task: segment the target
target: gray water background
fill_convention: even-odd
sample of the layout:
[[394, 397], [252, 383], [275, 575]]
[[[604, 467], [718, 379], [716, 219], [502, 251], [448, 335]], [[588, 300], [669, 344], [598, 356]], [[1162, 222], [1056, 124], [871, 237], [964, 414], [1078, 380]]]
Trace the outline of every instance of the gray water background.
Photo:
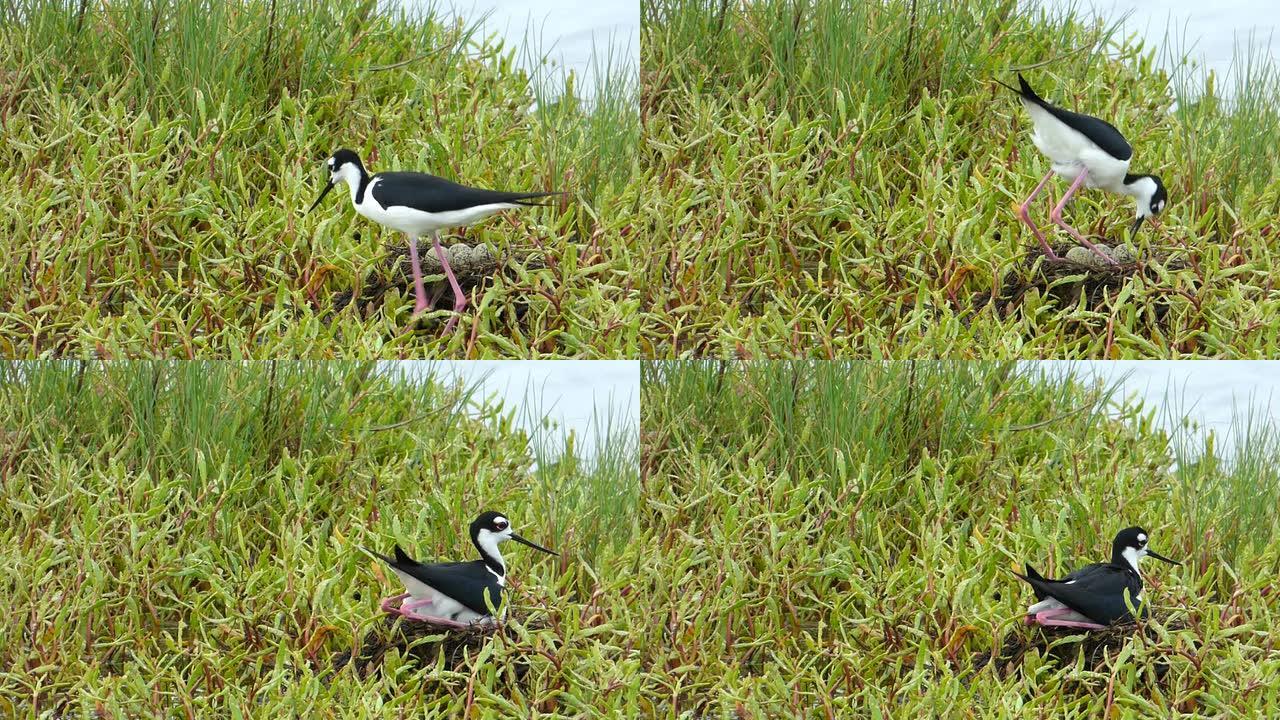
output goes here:
[[[1215, 451], [1220, 457], [1229, 458], [1236, 438], [1234, 433], [1241, 421], [1251, 413], [1255, 422], [1269, 423], [1274, 427], [1280, 427], [1280, 361], [1046, 361], [1031, 363], [1054, 372], [1071, 372], [1081, 377], [1120, 386], [1116, 399], [1130, 404], [1141, 402], [1145, 410], [1152, 412], [1158, 425], [1170, 432], [1186, 432], [1194, 444], [1200, 444], [1209, 433], [1215, 434]], [[1190, 419], [1192, 426], [1183, 430], [1182, 418]]]
[[1280, 0], [1093, 0], [1081, 3], [1074, 0], [1040, 0], [1043, 6], [1058, 9], [1079, 8], [1114, 22], [1123, 19], [1121, 35], [1137, 34], [1149, 48], [1155, 48], [1157, 61], [1166, 71], [1170, 70], [1166, 53], [1186, 53], [1203, 67], [1215, 71], [1224, 96], [1233, 83], [1227, 81], [1237, 47], [1252, 41], [1257, 49], [1270, 57], [1274, 64], [1280, 64]]
[[563, 71], [573, 71], [578, 78], [578, 88], [593, 88], [597, 80], [596, 69], [604, 69], [609, 60], [622, 71], [638, 76], [640, 44], [640, 0], [448, 0], [440, 6], [467, 20], [482, 21], [483, 35], [498, 34], [508, 48], [515, 48], [518, 65], [533, 74], [547, 69], [533, 66], [532, 58], [546, 55], [556, 65], [552, 70], [553, 85], [562, 88]]
[[638, 443], [640, 416], [640, 363], [633, 360], [605, 361], [403, 361], [384, 364], [413, 376], [433, 376], [440, 380], [479, 387], [472, 402], [489, 406], [500, 402], [515, 424], [531, 437], [540, 439], [552, 457], [559, 456], [565, 439], [571, 431], [580, 458], [589, 460], [595, 456], [605, 433], [627, 435]]

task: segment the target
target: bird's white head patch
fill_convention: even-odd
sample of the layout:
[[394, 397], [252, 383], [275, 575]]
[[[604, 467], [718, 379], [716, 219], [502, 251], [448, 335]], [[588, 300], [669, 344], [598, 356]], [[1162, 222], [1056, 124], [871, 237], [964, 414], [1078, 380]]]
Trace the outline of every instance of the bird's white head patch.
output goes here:
[[330, 182], [334, 184], [345, 182], [355, 186], [364, 174], [363, 166], [359, 157], [356, 153], [350, 150], [343, 149], [336, 152], [326, 160], [326, 166], [330, 175]]
[[1158, 215], [1165, 209], [1167, 202], [1167, 192], [1163, 183], [1159, 177], [1154, 175], [1132, 175], [1126, 177], [1125, 186], [1126, 192], [1136, 199], [1138, 219]]

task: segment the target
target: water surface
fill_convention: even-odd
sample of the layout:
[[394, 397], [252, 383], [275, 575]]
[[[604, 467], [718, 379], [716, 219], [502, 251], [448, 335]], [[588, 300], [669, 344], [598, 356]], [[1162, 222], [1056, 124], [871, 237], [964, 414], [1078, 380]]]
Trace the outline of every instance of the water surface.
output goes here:
[[1040, 363], [1057, 371], [1070, 369], [1082, 376], [1120, 384], [1120, 396], [1130, 403], [1141, 402], [1149, 410], [1154, 411], [1158, 424], [1171, 431], [1185, 416], [1199, 427], [1193, 433], [1201, 437], [1212, 431], [1217, 439], [1215, 448], [1226, 457], [1233, 441], [1232, 422], [1253, 412], [1255, 419], [1280, 427], [1280, 361], [1048, 361]]
[[598, 424], [612, 419], [616, 429], [638, 439], [640, 402], [639, 361], [527, 361], [504, 361], [410, 362], [398, 363], [413, 372], [437, 374], [480, 386], [478, 400], [501, 401], [507, 412], [514, 413], [515, 423], [532, 437], [542, 430], [537, 425], [543, 418], [557, 424], [563, 432], [553, 431], [542, 435], [556, 454], [562, 449], [561, 442], [569, 431], [573, 432], [577, 448], [587, 457], [593, 456], [602, 437], [597, 436], [597, 430], [606, 430]]
[[[526, 47], [538, 56], [546, 56], [564, 70], [569, 70], [579, 76], [579, 88], [592, 87], [596, 80], [593, 70], [593, 56], [602, 70], [611, 52], [615, 63], [629, 67], [632, 74], [639, 71], [640, 0], [452, 0], [445, 5], [455, 14], [471, 20], [483, 19], [484, 34], [495, 33], [502, 37], [507, 47], [517, 49], [517, 60], [522, 67], [531, 71], [529, 53], [519, 51]], [[560, 78], [561, 74], [556, 71], [553, 77]]]
[[[1246, 43], [1251, 36], [1259, 49], [1268, 55], [1275, 64], [1280, 58], [1280, 0], [1162, 0], [1156, 3], [1149, 0], [1097, 0], [1081, 5], [1073, 0], [1043, 0], [1050, 7], [1085, 7], [1104, 18], [1115, 20], [1125, 17], [1122, 34], [1137, 33], [1147, 46], [1157, 48], [1156, 58], [1163, 65], [1163, 52], [1185, 50], [1191, 57], [1217, 73], [1221, 95], [1227, 95], [1225, 84], [1237, 42]], [[1176, 47], [1163, 48], [1167, 30]]]

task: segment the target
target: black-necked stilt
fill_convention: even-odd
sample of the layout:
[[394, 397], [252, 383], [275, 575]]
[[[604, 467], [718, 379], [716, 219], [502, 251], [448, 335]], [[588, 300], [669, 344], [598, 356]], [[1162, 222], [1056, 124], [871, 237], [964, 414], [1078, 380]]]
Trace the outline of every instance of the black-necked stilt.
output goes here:
[[[481, 556], [480, 560], [465, 562], [421, 563], [412, 559], [397, 545], [394, 549], [395, 557], [391, 558], [369, 550], [365, 551], [387, 563], [404, 583], [407, 592], [382, 600], [382, 610], [409, 618], [449, 627], [462, 628], [474, 623], [492, 621], [492, 615], [501, 609], [506, 581], [506, 566], [497, 546], [504, 541], [513, 540], [551, 555], [559, 555], [514, 533], [508, 519], [500, 513], [486, 510], [470, 524], [470, 536]], [[394, 604], [403, 601], [399, 607]]]
[[1045, 579], [1028, 562], [1025, 575], [1014, 573], [1033, 587], [1037, 602], [1028, 607], [1025, 620], [1029, 624], [1095, 629], [1101, 629], [1110, 624], [1133, 620], [1128, 606], [1141, 607], [1143, 583], [1139, 573], [1139, 561], [1147, 555], [1174, 565], [1181, 564], [1148, 549], [1148, 533], [1140, 527], [1130, 527], [1119, 532], [1114, 539], [1111, 562], [1090, 564], [1056, 580]]
[[308, 212], [315, 209], [338, 182], [345, 182], [349, 187], [353, 204], [358, 213], [382, 225], [404, 233], [408, 236], [415, 293], [415, 314], [426, 311], [427, 303], [417, 251], [417, 238], [430, 232], [438, 258], [455, 295], [454, 314], [444, 329], [446, 333], [452, 330], [467, 300], [452, 270], [438, 237], [438, 230], [469, 225], [504, 210], [543, 204], [529, 201], [563, 193], [555, 192], [512, 192], [470, 188], [430, 174], [411, 172], [383, 172], [369, 175], [356, 152], [342, 148], [326, 160], [330, 181]]
[[1074, 182], [1051, 213], [1051, 221], [1066, 230], [1080, 243], [1111, 264], [1117, 261], [1096, 247], [1062, 219], [1062, 209], [1082, 185], [1134, 197], [1137, 207], [1137, 217], [1130, 232], [1135, 233], [1147, 216], [1158, 215], [1166, 205], [1167, 195], [1163, 183], [1158, 176], [1128, 173], [1133, 150], [1122, 134], [1111, 124], [1099, 118], [1062, 109], [1040, 98], [1019, 73], [1020, 89], [998, 82], [1019, 95], [1034, 124], [1033, 144], [1051, 160], [1051, 169], [1019, 207], [1018, 216], [1032, 231], [1049, 258], [1057, 257], [1040, 231], [1030, 219], [1029, 210], [1031, 204], [1055, 173]]

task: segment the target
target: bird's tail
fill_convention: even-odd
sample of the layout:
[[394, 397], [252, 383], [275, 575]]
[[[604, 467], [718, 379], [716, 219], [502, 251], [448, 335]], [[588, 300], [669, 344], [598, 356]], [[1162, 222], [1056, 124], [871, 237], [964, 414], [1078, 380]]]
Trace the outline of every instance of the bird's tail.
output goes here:
[[[380, 560], [394, 567], [399, 561], [366, 547], [360, 548], [367, 554]], [[403, 552], [397, 544], [395, 548], [397, 558], [404, 556]]]
[[400, 565], [412, 565], [417, 562], [404, 552], [398, 544], [394, 545], [395, 559], [396, 557], [395, 564]]
[[520, 205], [532, 207], [543, 206], [549, 206], [551, 202], [533, 202], [536, 200], [556, 196], [564, 196], [570, 193], [558, 191], [547, 192], [525, 193], [511, 199], [510, 202]]
[[1015, 92], [1022, 99], [1034, 102], [1038, 105], [1045, 101], [1042, 97], [1036, 94], [1036, 91], [1032, 90], [1032, 83], [1027, 82], [1027, 78], [1023, 78], [1023, 73], [1018, 73], [1018, 83], [1019, 87], [1015, 87], [1006, 82], [995, 81]]
[[1018, 89], [998, 79], [993, 80], [998, 84], [1021, 96], [1022, 92]]
[[1025, 566], [1026, 576], [1015, 572], [1013, 574], [1027, 582], [1031, 586], [1038, 601], [1043, 600], [1047, 597], [1038, 583], [1042, 583], [1047, 581], [1035, 568], [1026, 562]]
[[1044, 102], [1036, 92], [1031, 87], [1021, 73], [1018, 73], [1020, 88], [1016, 88], [997, 79], [994, 81], [1017, 94], [1021, 97], [1025, 99], [1038, 104]]

